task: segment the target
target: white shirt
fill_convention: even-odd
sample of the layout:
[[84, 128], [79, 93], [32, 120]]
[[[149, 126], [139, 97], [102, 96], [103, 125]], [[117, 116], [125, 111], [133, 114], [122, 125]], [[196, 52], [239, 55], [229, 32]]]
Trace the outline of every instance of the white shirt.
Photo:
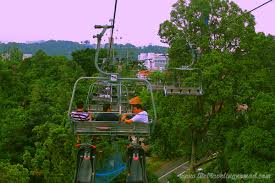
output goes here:
[[148, 113], [145, 111], [141, 111], [143, 112], [138, 113], [132, 118], [130, 119], [134, 122], [149, 123], [148, 117]]

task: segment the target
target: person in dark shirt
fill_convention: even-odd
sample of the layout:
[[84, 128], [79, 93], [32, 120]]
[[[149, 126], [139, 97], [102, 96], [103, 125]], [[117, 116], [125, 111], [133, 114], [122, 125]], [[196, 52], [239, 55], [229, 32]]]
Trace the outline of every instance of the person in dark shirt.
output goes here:
[[98, 121], [117, 121], [119, 120], [119, 116], [117, 114], [110, 112], [112, 111], [111, 106], [110, 104], [104, 104], [103, 107], [103, 112], [105, 113], [100, 113], [95, 116], [95, 120]]

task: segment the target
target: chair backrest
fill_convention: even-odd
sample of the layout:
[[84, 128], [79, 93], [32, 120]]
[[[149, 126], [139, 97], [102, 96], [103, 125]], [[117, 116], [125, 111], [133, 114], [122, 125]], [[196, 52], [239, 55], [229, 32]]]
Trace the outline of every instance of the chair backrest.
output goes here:
[[75, 134], [84, 135], [93, 135], [114, 136], [129, 136], [133, 135], [138, 136], [149, 136], [150, 134], [150, 127], [151, 125], [147, 123], [140, 123], [136, 122], [136, 123], [127, 124], [122, 122], [114, 121], [73, 121], [74, 131]]

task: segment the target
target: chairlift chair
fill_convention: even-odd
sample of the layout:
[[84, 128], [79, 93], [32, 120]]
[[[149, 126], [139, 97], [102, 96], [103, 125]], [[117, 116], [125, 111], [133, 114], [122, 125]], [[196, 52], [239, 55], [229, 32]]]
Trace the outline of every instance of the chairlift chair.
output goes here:
[[[201, 70], [197, 68], [185, 67], [181, 67], [179, 68], [175, 68], [175, 70], [182, 71], [192, 71], [196, 72], [198, 79], [197, 81], [188, 82], [180, 80], [175, 84], [164, 84], [163, 89], [164, 94], [165, 96], [172, 95], [188, 95], [199, 96], [203, 95], [203, 91], [201, 77]], [[180, 79], [182, 79], [181, 77]]]
[[[196, 81], [185, 81], [183, 80], [187, 78], [181, 78], [177, 79], [176, 83], [169, 83], [169, 81], [165, 81], [164, 83], [158, 83], [154, 85], [153, 84], [153, 89], [160, 92], [162, 89], [165, 96], [174, 95], [184, 95], [195, 96], [199, 96], [203, 95], [202, 80], [202, 73], [200, 69], [198, 68], [192, 68], [192, 66], [196, 63], [197, 59], [201, 53], [200, 54], [200, 49], [199, 47], [195, 49], [193, 44], [191, 43], [187, 40], [188, 45], [191, 51], [192, 56], [192, 60], [190, 64], [185, 66], [182, 66], [178, 68], [172, 68], [172, 73], [175, 73], [175, 71], [180, 71], [178, 72], [186, 73], [188, 72], [196, 75], [197, 78]], [[179, 76], [181, 77], [180, 73]]]
[[[153, 95], [150, 83], [146, 80], [135, 78], [119, 78], [117, 82], [111, 82], [110, 79], [102, 77], [82, 77], [77, 80], [74, 87], [69, 109], [69, 115], [72, 112], [73, 106], [79, 98], [86, 98], [87, 106], [91, 106], [91, 110], [93, 115], [104, 113], [102, 110], [102, 105], [105, 103], [110, 103], [114, 109], [113, 112], [118, 115], [131, 112], [128, 100], [134, 96], [128, 95], [128, 91], [131, 87], [135, 88], [137, 84], [142, 90], [142, 82], [144, 88], [148, 91], [152, 100]], [[150, 136], [151, 127], [154, 120], [152, 119], [149, 125], [145, 123], [137, 123], [125, 124], [124, 122], [116, 121], [79, 121], [75, 120], [69, 116], [71, 123], [74, 133], [80, 135], [87, 135], [91, 136], [95, 135], [112, 136], [129, 136], [134, 135], [140, 137], [146, 137]], [[87, 82], [92, 84], [88, 85], [88, 95], [86, 96], [83, 94], [79, 96], [76, 96], [78, 88], [82, 89]], [[106, 88], [110, 88], [107, 91]]]
[[[96, 36], [97, 40], [97, 49], [95, 57], [95, 65], [97, 69], [104, 77], [81, 77], [75, 82], [71, 99], [69, 107], [68, 116], [71, 122], [72, 128], [75, 134], [82, 135], [87, 135], [91, 136], [95, 135], [114, 136], [129, 136], [133, 135], [138, 136], [150, 136], [150, 128], [154, 122], [156, 118], [156, 111], [153, 96], [151, 84], [149, 81], [143, 79], [135, 78], [123, 78], [117, 73], [111, 73], [103, 71], [98, 65], [98, 59], [101, 39], [107, 29], [112, 28], [114, 26], [104, 25], [96, 25], [95, 27], [103, 30]], [[131, 92], [130, 88], [134, 88], [131, 86], [138, 86], [142, 89], [141, 84], [142, 82], [143, 86], [148, 92], [151, 98], [151, 103], [153, 111], [153, 116], [151, 121], [149, 125], [145, 123], [137, 123], [125, 124], [124, 122], [116, 121], [77, 121], [70, 117], [73, 107], [76, 102], [77, 98], [86, 98], [86, 103], [89, 107], [89, 105], [96, 106], [95, 108], [91, 108], [93, 114], [103, 113], [102, 109], [99, 109], [98, 105], [99, 106], [108, 101], [112, 104], [117, 106], [116, 110], [113, 112], [119, 115], [123, 114], [125, 112], [129, 112], [129, 104], [124, 102], [131, 98], [127, 98]], [[80, 89], [84, 90], [85, 86], [88, 90], [88, 95], [86, 96], [83, 94], [77, 97], [76, 94], [81, 93], [76, 90]]]

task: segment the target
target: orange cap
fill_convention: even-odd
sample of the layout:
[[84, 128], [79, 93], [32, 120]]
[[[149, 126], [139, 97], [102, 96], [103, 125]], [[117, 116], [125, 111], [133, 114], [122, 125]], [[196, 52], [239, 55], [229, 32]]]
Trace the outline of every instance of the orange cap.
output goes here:
[[136, 104], [142, 104], [142, 103], [141, 99], [137, 96], [129, 100], [129, 104], [133, 105]]

